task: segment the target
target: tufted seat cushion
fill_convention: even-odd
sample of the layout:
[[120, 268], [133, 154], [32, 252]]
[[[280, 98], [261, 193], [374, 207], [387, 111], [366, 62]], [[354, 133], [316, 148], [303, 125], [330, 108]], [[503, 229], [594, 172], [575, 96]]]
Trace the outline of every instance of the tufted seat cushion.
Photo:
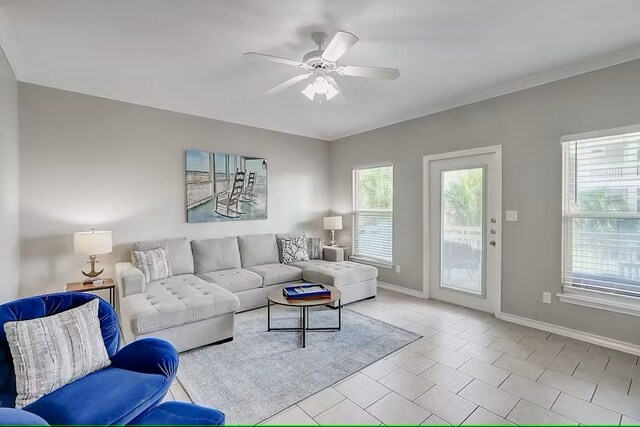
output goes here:
[[255, 273], [246, 269], [239, 268], [224, 270], [201, 274], [197, 276], [208, 282], [214, 283], [230, 292], [234, 293], [246, 290], [254, 289], [262, 287], [262, 277]]
[[310, 282], [315, 282], [338, 287], [377, 278], [378, 272], [375, 267], [369, 266], [348, 261], [336, 262], [332, 262], [321, 260], [312, 260], [306, 261], [296, 262], [289, 264], [303, 269], [303, 280]]
[[239, 307], [239, 300], [235, 295], [219, 286], [201, 279], [191, 274], [185, 274], [164, 279], [147, 284], [145, 293], [134, 294], [121, 298], [121, 310], [124, 314], [123, 318], [131, 322], [131, 329], [134, 334], [142, 334], [194, 322], [235, 312]]
[[258, 274], [262, 277], [264, 286], [267, 286], [300, 280], [302, 279], [302, 270], [298, 267], [276, 263], [271, 264], [257, 265], [258, 266], [247, 267], [247, 269]]

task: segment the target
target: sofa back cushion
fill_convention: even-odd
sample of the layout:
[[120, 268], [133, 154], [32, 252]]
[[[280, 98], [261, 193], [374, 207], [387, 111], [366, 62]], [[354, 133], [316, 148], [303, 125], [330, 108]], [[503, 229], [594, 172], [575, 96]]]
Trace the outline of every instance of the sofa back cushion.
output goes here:
[[274, 234], [262, 234], [258, 235], [253, 235], [239, 236], [238, 240], [241, 259], [242, 267], [248, 267], [258, 265], [277, 263], [279, 262], [278, 248]]
[[[190, 245], [186, 238], [174, 238], [172, 239], [152, 240], [136, 242], [132, 247], [132, 251], [144, 251], [157, 248], [164, 248], [167, 250], [170, 264], [173, 275], [188, 274], [194, 274], [194, 261]], [[135, 264], [133, 257], [131, 261]]]
[[192, 240], [191, 244], [194, 260], [195, 273], [199, 274], [217, 271], [237, 268], [241, 268], [240, 252], [238, 246], [238, 240], [235, 236], [225, 238]]

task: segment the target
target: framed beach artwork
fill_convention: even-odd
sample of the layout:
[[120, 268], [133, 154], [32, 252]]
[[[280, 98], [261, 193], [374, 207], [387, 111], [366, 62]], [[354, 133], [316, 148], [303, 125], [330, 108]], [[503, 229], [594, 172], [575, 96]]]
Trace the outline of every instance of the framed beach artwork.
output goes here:
[[188, 223], [251, 220], [267, 220], [267, 162], [265, 158], [231, 154], [186, 150], [186, 206]]

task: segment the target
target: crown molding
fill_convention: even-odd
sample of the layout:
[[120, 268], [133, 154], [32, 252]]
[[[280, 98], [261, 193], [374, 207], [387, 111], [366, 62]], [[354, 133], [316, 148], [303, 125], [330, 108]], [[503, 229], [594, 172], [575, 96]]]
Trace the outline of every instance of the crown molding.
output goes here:
[[441, 103], [431, 107], [414, 116], [398, 121], [391, 122], [368, 130], [355, 132], [333, 139], [332, 142], [338, 142], [345, 138], [416, 119], [464, 106], [547, 84], [628, 62], [640, 59], [640, 45], [636, 45], [630, 48], [619, 50], [611, 54], [599, 56], [586, 61], [546, 72], [531, 75], [519, 80], [465, 96]]
[[9, 25], [7, 24], [7, 20], [2, 10], [0, 10], [0, 50], [2, 50], [17, 80], [20, 80], [19, 68], [18, 63], [17, 56], [18, 49], [14, 39], [9, 29]]

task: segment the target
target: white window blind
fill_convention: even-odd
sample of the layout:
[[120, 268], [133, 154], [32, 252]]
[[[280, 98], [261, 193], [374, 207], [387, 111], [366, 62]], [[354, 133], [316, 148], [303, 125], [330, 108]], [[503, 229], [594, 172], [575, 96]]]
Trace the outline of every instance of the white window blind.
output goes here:
[[582, 288], [598, 291], [640, 297], [640, 132], [600, 137], [563, 142], [563, 287]]
[[353, 257], [388, 264], [393, 264], [393, 165], [388, 165], [354, 169], [353, 175], [354, 183], [354, 207], [353, 224], [354, 240]]

